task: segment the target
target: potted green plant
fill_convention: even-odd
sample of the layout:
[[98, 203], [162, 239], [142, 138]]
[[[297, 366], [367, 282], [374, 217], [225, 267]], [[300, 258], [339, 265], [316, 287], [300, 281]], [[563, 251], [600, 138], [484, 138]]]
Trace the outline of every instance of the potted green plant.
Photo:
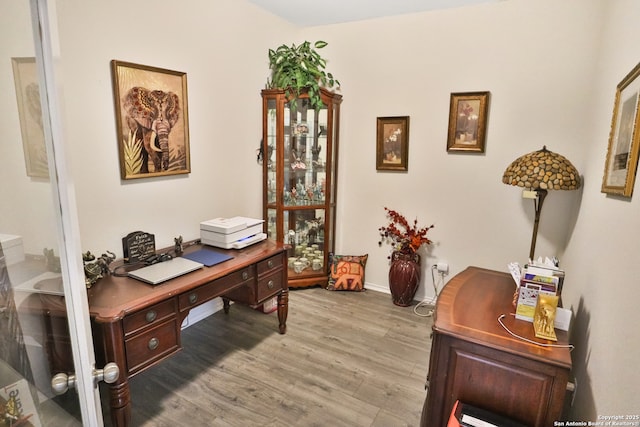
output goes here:
[[[283, 45], [274, 50], [270, 48], [268, 53], [271, 72], [271, 77], [267, 82], [267, 88], [274, 89], [284, 89], [287, 97], [290, 101], [298, 98], [300, 94], [306, 91], [311, 105], [314, 109], [320, 109], [323, 105], [320, 94], [320, 87], [330, 89], [335, 86], [340, 87], [339, 81], [329, 72], [325, 72], [326, 60], [320, 56], [316, 49], [322, 49], [328, 44], [323, 41], [316, 41], [312, 47], [310, 42], [306, 41], [298, 46], [292, 44], [291, 46]], [[291, 103], [292, 108], [295, 108], [295, 103]]]

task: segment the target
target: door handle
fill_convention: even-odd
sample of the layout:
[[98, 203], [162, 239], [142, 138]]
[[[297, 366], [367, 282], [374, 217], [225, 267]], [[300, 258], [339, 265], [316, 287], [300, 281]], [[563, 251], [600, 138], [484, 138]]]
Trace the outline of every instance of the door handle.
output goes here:
[[[76, 378], [75, 374], [57, 373], [52, 379], [51, 383], [52, 389], [55, 395], [61, 395], [67, 392], [69, 388], [75, 388], [76, 382]], [[96, 384], [101, 381], [110, 384], [117, 380], [119, 376], [119, 367], [113, 362], [106, 364], [103, 369], [93, 369], [93, 375], [94, 383]]]

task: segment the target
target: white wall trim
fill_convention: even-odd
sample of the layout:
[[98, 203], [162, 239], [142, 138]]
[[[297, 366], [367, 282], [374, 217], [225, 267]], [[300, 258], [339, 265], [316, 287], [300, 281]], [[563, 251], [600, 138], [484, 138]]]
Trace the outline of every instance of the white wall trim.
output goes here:
[[181, 326], [181, 329], [184, 329], [198, 322], [223, 309], [223, 303], [221, 298], [215, 298], [215, 299], [205, 303], [199, 306], [192, 309], [184, 320]]

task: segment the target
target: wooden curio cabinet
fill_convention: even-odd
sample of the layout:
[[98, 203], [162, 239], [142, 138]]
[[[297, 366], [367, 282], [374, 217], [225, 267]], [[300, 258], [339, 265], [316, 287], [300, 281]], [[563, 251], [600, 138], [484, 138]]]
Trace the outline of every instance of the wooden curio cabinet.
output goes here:
[[265, 231], [270, 239], [290, 245], [288, 252], [288, 285], [292, 288], [305, 287], [317, 285], [326, 286], [328, 257], [334, 248], [339, 121], [339, 114], [342, 97], [327, 90], [320, 90], [324, 106], [318, 110], [312, 109], [307, 95], [303, 94], [295, 100], [295, 108], [288, 102], [284, 90], [267, 89], [262, 91], [263, 107], [263, 216], [265, 220]]

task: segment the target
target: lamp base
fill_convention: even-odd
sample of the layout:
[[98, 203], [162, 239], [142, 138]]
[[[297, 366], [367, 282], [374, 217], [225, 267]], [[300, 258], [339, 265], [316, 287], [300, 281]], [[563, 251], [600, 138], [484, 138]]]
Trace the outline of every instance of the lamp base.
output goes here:
[[541, 211], [544, 200], [547, 194], [547, 190], [545, 189], [536, 190], [537, 196], [534, 200], [535, 215], [533, 231], [529, 257], [530, 261], [534, 259], [536, 242], [539, 222], [540, 218]]

